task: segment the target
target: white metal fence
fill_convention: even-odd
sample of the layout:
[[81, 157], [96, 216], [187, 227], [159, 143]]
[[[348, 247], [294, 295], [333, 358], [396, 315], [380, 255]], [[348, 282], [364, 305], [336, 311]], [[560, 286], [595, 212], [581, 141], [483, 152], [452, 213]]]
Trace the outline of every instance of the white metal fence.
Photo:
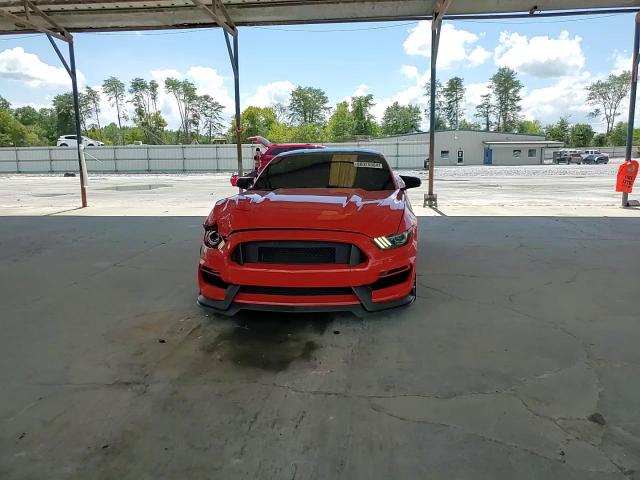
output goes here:
[[[162, 145], [86, 147], [85, 154], [88, 172], [107, 173], [139, 173], [204, 172], [237, 171], [236, 144], [220, 144], [218, 145]], [[50, 173], [74, 171], [78, 168], [76, 148], [64, 147], [28, 147], [24, 148], [0, 148], [0, 173]], [[399, 142], [360, 142], [332, 144], [343, 147], [369, 147], [383, 153], [394, 168], [414, 168], [423, 166], [429, 146], [421, 142]], [[253, 168], [253, 156], [256, 146], [248, 144], [242, 146], [243, 160], [243, 168], [247, 170]]]
[[[236, 147], [233, 143], [220, 145], [107, 146], [86, 148], [85, 152], [88, 172], [100, 173], [143, 173], [204, 172], [237, 171]], [[0, 173], [50, 173], [74, 171], [78, 168], [76, 148], [64, 147], [29, 147], [25, 148], [0, 148]], [[428, 143], [417, 141], [375, 141], [326, 144], [330, 146], [368, 148], [378, 151], [384, 154], [392, 167], [398, 169], [409, 169], [422, 168], [428, 155]], [[250, 170], [253, 166], [253, 153], [256, 146], [248, 144], [242, 146], [243, 158], [243, 169]], [[598, 149], [612, 157], [624, 156], [624, 147], [604, 147]], [[550, 159], [552, 152], [545, 152], [545, 159]]]

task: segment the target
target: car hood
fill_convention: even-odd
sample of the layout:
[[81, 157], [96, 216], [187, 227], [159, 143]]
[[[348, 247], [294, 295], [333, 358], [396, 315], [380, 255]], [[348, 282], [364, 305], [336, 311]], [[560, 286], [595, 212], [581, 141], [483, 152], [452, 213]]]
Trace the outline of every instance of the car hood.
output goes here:
[[361, 233], [373, 237], [395, 233], [401, 221], [405, 207], [405, 195], [403, 191], [378, 191], [372, 192], [356, 189], [280, 189], [273, 191], [249, 191], [221, 200], [217, 203], [207, 219], [207, 224], [216, 223], [221, 234], [226, 235], [239, 230], [266, 229], [309, 229], [343, 231]]

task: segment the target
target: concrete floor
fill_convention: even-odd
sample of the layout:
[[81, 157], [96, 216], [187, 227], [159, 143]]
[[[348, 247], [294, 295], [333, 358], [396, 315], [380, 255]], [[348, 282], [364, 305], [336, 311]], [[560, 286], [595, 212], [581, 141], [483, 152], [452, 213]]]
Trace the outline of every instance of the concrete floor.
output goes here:
[[[410, 308], [362, 319], [346, 315], [242, 314], [233, 319], [219, 318], [195, 306], [195, 273], [203, 216], [151, 213], [146, 216], [114, 216], [115, 203], [84, 211], [42, 217], [42, 205], [25, 207], [21, 216], [5, 210], [0, 220], [0, 478], [15, 479], [232, 479], [418, 478], [441, 479], [640, 479], [640, 324], [637, 304], [640, 270], [640, 219], [637, 211], [624, 211], [628, 218], [605, 218], [601, 212], [623, 211], [603, 204], [590, 216], [566, 206], [564, 214], [530, 217], [530, 206], [502, 207], [503, 216], [421, 216], [419, 298]], [[157, 189], [126, 197], [135, 211]], [[164, 209], [174, 201], [160, 195], [148, 203]], [[481, 190], [468, 188], [468, 198], [482, 198]]]

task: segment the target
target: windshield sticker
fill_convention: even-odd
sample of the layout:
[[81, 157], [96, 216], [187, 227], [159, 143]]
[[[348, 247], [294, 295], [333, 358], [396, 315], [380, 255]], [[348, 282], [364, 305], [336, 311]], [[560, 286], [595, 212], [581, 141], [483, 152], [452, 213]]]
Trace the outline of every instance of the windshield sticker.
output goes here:
[[372, 162], [360, 161], [356, 161], [355, 163], [354, 161], [354, 166], [358, 168], [371, 168], [382, 169], [383, 167], [382, 163]]

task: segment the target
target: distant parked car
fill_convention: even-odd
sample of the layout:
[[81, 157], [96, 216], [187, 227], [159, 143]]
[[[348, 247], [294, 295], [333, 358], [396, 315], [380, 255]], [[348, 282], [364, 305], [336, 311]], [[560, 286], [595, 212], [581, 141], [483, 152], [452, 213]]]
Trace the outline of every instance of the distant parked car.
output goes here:
[[608, 163], [609, 159], [608, 155], [597, 150], [585, 150], [583, 156], [582, 154], [583, 159], [583, 163], [588, 164], [604, 164]]
[[607, 155], [599, 153], [600, 154], [589, 154], [584, 156], [582, 160], [583, 164], [607, 164], [609, 160], [609, 158]]
[[[77, 147], [77, 135], [63, 135], [58, 138], [57, 143], [57, 147]], [[103, 146], [105, 143], [95, 140], [91, 139], [87, 137], [82, 137], [82, 141], [84, 146]]]
[[558, 164], [564, 163], [568, 165], [572, 163], [575, 164], [582, 164], [582, 155], [576, 150], [560, 150], [553, 153], [553, 163]]

